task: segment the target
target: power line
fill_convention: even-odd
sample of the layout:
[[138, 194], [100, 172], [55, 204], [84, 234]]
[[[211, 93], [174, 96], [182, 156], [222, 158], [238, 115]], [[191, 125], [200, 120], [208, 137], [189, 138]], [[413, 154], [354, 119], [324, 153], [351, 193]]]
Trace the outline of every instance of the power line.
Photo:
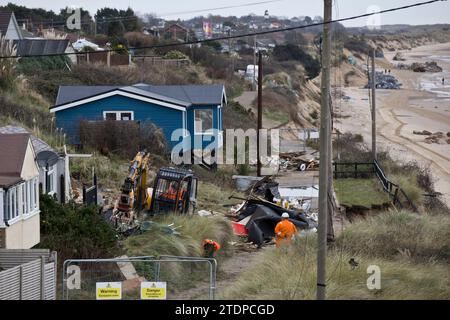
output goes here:
[[[174, 12], [161, 14], [155, 17], [160, 18], [168, 17], [176, 15], [183, 15], [193, 13], [197, 13], [209, 11], [215, 11], [227, 9], [246, 7], [277, 2], [281, 2], [285, 0], [269, 0], [265, 1], [262, 1], [243, 4], [239, 5], [235, 5], [219, 7], [204, 9], [200, 9], [185, 11]], [[83, 25], [93, 24], [95, 20], [98, 23], [113, 21], [122, 21], [138, 19], [139, 17], [135, 16], [131, 17], [123, 17], [120, 16], [116, 17], [109, 17], [98, 19], [94, 19], [93, 21], [81, 23]], [[47, 24], [57, 26], [65, 25], [67, 21], [53, 21], [50, 19], [46, 20], [41, 20], [33, 23], [40, 24]], [[29, 19], [16, 19], [19, 21], [26, 21]]]
[[[230, 36], [226, 36], [209, 39], [173, 43], [129, 48], [134, 50], [143, 49], [152, 49], [177, 46], [199, 44], [213, 41], [217, 41], [240, 38], [277, 33], [320, 26], [328, 24], [343, 22], [385, 13], [393, 12], [426, 5], [438, 2], [448, 1], [446, 0], [429, 0], [431, 1], [422, 2], [404, 6], [358, 15], [344, 18], [298, 26], [284, 28], [273, 30], [267, 30]], [[87, 52], [63, 53], [37, 55], [7, 56], [0, 56], [0, 59], [22, 58], [33, 57], [47, 57], [54, 56], [75, 55], [99, 52], [97, 51], [89, 51]], [[109, 49], [108, 50], [104, 50], [101, 52], [114, 52], [114, 49]]]
[[228, 9], [234, 8], [238, 8], [252, 6], [270, 3], [285, 1], [283, 0], [268, 0], [266, 1], [262, 1], [249, 3], [238, 5], [232, 5], [228, 6], [218, 7], [207, 9], [184, 11], [169, 13], [158, 15], [160, 17], [166, 17], [176, 15], [182, 15], [186, 14], [203, 12], [208, 11], [214, 11]]

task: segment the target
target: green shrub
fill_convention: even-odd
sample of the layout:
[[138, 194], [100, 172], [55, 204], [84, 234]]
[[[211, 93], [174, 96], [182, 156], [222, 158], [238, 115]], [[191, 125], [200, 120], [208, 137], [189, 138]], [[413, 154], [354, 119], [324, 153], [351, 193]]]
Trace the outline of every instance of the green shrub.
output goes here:
[[49, 57], [35, 57], [25, 58], [21, 59], [17, 67], [17, 71], [24, 74], [31, 75], [35, 74], [39, 70], [64, 70], [71, 66], [71, 60], [66, 56], [51, 56]]
[[392, 258], [405, 256], [413, 260], [426, 263], [433, 260], [446, 261], [450, 261], [450, 217], [446, 215], [432, 216], [425, 214], [420, 215], [405, 211], [397, 212], [394, 211], [381, 214], [357, 221], [344, 231], [342, 235], [338, 239], [338, 245], [342, 244], [347, 252], [354, 254], [392, 259]]
[[59, 261], [63, 261], [71, 258], [107, 258], [115, 256], [118, 252], [116, 233], [113, 229], [99, 213], [97, 206], [78, 205], [73, 203], [67, 204], [59, 204], [51, 197], [47, 195], [40, 195], [41, 242], [38, 247], [47, 248], [57, 251]]
[[279, 61], [283, 61], [294, 60], [301, 62], [305, 69], [307, 73], [309, 78], [314, 78], [318, 76], [320, 72], [320, 65], [319, 61], [303, 50], [303, 49], [296, 45], [290, 44], [285, 45], [278, 45], [274, 48], [273, 53], [274, 57]]
[[165, 59], [185, 59], [187, 58], [186, 55], [181, 52], [176, 50], [173, 50], [168, 52], [162, 57]]

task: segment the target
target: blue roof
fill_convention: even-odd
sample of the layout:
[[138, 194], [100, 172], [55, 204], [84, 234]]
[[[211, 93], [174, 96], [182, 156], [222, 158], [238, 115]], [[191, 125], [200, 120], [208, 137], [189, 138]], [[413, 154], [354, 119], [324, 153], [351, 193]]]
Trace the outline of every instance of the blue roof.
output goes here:
[[193, 105], [217, 105], [222, 104], [223, 100], [226, 99], [224, 86], [216, 84], [210, 85], [151, 85], [141, 83], [130, 86], [60, 86], [57, 97], [55, 106], [54, 107], [81, 100], [116, 90], [132, 93], [186, 107]]

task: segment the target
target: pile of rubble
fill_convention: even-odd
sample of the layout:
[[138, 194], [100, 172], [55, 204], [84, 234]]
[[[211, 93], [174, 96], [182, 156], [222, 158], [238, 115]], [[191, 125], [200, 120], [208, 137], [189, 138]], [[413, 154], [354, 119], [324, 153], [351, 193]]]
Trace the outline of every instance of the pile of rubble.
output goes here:
[[397, 52], [395, 56], [393, 58], [394, 61], [403, 61], [407, 60], [403, 57], [402, 53], [398, 52]]
[[410, 68], [411, 68], [412, 71], [417, 72], [429, 72], [434, 73], [441, 72], [444, 70], [439, 66], [438, 66], [436, 62], [426, 62], [424, 63], [413, 63]]
[[436, 73], [441, 72], [444, 70], [439, 66], [438, 66], [436, 62], [430, 62], [420, 63], [416, 62], [411, 64], [400, 63], [396, 65], [396, 68], [400, 70], [411, 70], [415, 72], [425, 72]]
[[269, 177], [265, 177], [254, 185], [251, 189], [247, 198], [235, 198], [243, 200], [243, 202], [231, 208], [230, 212], [226, 216], [230, 217], [233, 221], [232, 223], [235, 234], [241, 236], [246, 237], [248, 242], [250, 242], [258, 247], [266, 243], [270, 243], [275, 236], [274, 228], [280, 220], [281, 222], [281, 215], [285, 212], [289, 213], [289, 220], [300, 230], [307, 230], [315, 233], [317, 226], [317, 213], [310, 211], [311, 205], [311, 201], [307, 199], [294, 199], [290, 201], [282, 200], [278, 191], [278, 184]]
[[411, 66], [410, 64], [402, 63], [398, 63], [396, 66], [397, 69], [402, 70], [411, 70]]
[[309, 170], [313, 170], [318, 168], [319, 162], [316, 158], [309, 155], [302, 151], [303, 152], [297, 152], [281, 153], [279, 154], [280, 162], [280, 168], [287, 170], [291, 169], [303, 171]]
[[[389, 74], [386, 74], [382, 72], [376, 72], [375, 83], [376, 84], [376, 88], [383, 89], [400, 89], [401, 85], [395, 77]], [[371, 78], [369, 82], [365, 87], [366, 89], [372, 87], [372, 80]]]
[[450, 132], [447, 132], [446, 136], [443, 132], [439, 132], [431, 133], [430, 131], [424, 130], [422, 131], [413, 131], [413, 134], [419, 135], [423, 135], [427, 136], [424, 141], [429, 144], [434, 144], [432, 143], [439, 144], [450, 144]]

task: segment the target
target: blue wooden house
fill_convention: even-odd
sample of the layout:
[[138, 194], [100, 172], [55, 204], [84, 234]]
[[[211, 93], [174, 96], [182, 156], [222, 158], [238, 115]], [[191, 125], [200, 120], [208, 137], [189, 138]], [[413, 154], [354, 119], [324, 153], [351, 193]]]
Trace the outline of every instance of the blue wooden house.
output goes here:
[[[125, 121], [135, 121], [151, 123], [162, 129], [170, 148], [183, 141], [184, 150], [193, 150], [214, 144], [219, 148], [222, 144], [222, 110], [227, 101], [224, 85], [168, 85], [158, 86], [143, 84], [137, 84], [130, 86], [60, 86], [56, 102], [49, 110], [55, 114], [56, 120], [56, 127], [63, 129], [70, 143], [79, 144], [79, 125], [81, 120], [96, 121], [108, 120]], [[184, 129], [184, 135], [177, 141], [172, 141], [172, 135], [176, 129]]]

